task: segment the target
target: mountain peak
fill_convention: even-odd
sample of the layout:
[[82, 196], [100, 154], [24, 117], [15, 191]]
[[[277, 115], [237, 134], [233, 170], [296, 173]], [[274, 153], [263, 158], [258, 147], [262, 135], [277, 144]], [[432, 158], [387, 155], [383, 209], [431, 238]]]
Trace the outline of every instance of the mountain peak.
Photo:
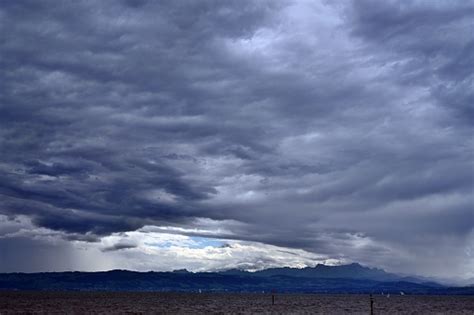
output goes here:
[[178, 270], [173, 270], [172, 273], [181, 274], [188, 274], [192, 272], [190, 272], [186, 269], [176, 269]]

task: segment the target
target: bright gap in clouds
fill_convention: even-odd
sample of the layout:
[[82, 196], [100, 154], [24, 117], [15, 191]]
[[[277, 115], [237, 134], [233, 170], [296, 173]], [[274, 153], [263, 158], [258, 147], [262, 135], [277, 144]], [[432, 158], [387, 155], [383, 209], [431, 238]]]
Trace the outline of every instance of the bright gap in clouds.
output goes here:
[[[319, 263], [330, 264], [338, 264], [344, 261], [336, 260], [302, 250], [275, 246], [254, 242], [196, 236], [189, 236], [177, 233], [175, 228], [169, 227], [145, 227], [138, 231], [117, 233], [102, 238], [97, 242], [92, 243], [78, 240], [70, 242], [64, 240], [64, 235], [48, 229], [34, 227], [29, 219], [21, 216], [12, 221], [0, 214], [0, 222], [3, 226], [0, 230], [0, 250], [2, 250], [2, 266], [9, 272], [25, 271], [25, 267], [28, 263], [23, 251], [15, 252], [13, 246], [23, 246], [32, 236], [34, 240], [27, 256], [35, 258], [36, 269], [30, 271], [55, 271], [72, 270], [95, 271], [114, 269], [125, 269], [141, 271], [170, 271], [180, 269], [185, 269], [196, 272], [201, 271], [217, 271], [237, 268], [252, 271], [259, 270], [270, 267], [279, 267], [288, 266], [298, 268], [315, 265]], [[155, 232], [149, 230], [173, 231], [173, 233]], [[65, 260], [61, 257], [73, 257], [69, 260]]]
[[299, 268], [316, 265], [318, 263], [334, 264], [338, 262], [307, 251], [269, 245], [260, 243], [227, 239], [221, 239], [152, 232], [135, 231], [123, 233], [119, 235], [113, 235], [103, 238], [99, 247], [104, 252], [113, 257], [119, 257], [124, 264], [135, 270], [165, 270], [186, 269], [190, 271], [217, 271], [238, 268], [252, 271], [272, 267], [280, 267], [287, 266]]

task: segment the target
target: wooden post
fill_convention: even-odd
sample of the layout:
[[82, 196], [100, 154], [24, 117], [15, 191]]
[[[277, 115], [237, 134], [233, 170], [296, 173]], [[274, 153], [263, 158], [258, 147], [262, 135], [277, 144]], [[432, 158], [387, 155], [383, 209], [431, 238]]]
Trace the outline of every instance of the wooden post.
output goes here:
[[273, 293], [272, 294], [272, 305], [276, 304], [275, 303], [275, 297]]
[[370, 294], [370, 315], [374, 315], [374, 311], [373, 307], [374, 301], [372, 294]]

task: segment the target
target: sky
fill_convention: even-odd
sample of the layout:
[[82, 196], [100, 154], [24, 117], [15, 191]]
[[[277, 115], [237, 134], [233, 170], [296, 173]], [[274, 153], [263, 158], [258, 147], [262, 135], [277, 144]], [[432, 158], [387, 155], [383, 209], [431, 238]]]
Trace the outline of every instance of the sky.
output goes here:
[[298, 267], [356, 262], [398, 273], [457, 279], [474, 278], [474, 1], [286, 1], [209, 0], [197, 1], [65, 1], [1, 0], [0, 5], [0, 251], [0, 272], [125, 269], [214, 271], [235, 268], [250, 270], [282, 266]]

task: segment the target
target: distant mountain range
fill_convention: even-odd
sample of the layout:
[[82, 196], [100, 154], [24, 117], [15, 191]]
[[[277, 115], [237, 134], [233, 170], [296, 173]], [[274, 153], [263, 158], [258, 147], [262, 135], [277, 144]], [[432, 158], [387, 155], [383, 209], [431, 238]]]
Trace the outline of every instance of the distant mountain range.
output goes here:
[[236, 269], [218, 272], [207, 272], [193, 273], [186, 270], [178, 270], [171, 272], [138, 272], [122, 270], [115, 270], [103, 272], [59, 272], [37, 273], [6, 273], [0, 274], [0, 290], [63, 290], [86, 291], [161, 291], [198, 292], [270, 292], [331, 293], [362, 293], [421, 294], [465, 294], [474, 295], [474, 286], [458, 287], [450, 287], [412, 277], [408, 278], [385, 272], [380, 269], [364, 267], [358, 264], [348, 264], [350, 265], [332, 266], [320, 265], [300, 269], [294, 268], [274, 268], [253, 272], [249, 272]]
[[357, 263], [335, 266], [330, 266], [319, 264], [315, 267], [297, 268], [291, 268], [287, 267], [281, 268], [274, 268], [266, 269], [252, 273], [235, 269], [220, 272], [220, 274], [235, 275], [249, 275], [261, 277], [281, 276], [285, 276], [303, 278], [321, 278], [326, 279], [333, 278], [356, 279], [360, 279], [382, 281], [400, 280], [401, 277], [394, 274], [388, 273], [381, 269], [371, 268], [365, 267]]

